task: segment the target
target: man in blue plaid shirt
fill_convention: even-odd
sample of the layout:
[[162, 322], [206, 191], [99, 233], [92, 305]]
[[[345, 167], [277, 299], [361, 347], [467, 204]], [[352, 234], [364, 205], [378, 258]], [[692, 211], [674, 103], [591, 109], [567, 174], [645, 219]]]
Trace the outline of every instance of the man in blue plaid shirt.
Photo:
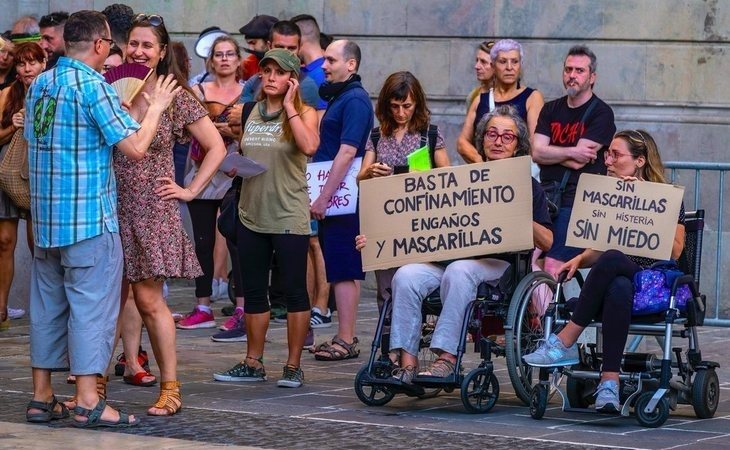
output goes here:
[[151, 94], [144, 94], [150, 105], [140, 125], [122, 108], [119, 97], [99, 73], [113, 43], [105, 17], [96, 11], [80, 11], [70, 16], [63, 31], [67, 56], [60, 58], [55, 68], [40, 75], [30, 87], [26, 100], [25, 137], [28, 141], [32, 215], [35, 246], [31, 278], [30, 304], [31, 318], [31, 358], [34, 394], [25, 414], [29, 422], [45, 422], [69, 416], [68, 410], [56, 401], [51, 384], [51, 370], [68, 368], [76, 376], [75, 425], [80, 427], [136, 425], [140, 420], [108, 407], [97, 391], [97, 378], [105, 374], [113, 349], [115, 330], [120, 304], [120, 288], [123, 259], [116, 210], [116, 186], [112, 166], [113, 146], [133, 160], [143, 159], [158, 126], [161, 113], [170, 104], [178, 89], [170, 78], [161, 78]]

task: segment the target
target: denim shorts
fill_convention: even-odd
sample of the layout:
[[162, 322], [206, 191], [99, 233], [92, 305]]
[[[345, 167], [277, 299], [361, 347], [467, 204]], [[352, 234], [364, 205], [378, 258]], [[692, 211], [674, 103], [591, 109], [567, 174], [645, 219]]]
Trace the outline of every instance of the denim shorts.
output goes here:
[[570, 218], [572, 207], [562, 207], [559, 212], [558, 216], [553, 221], [553, 245], [547, 253], [546, 256], [557, 260], [565, 262], [573, 258], [584, 251], [584, 249], [566, 246], [567, 230]]
[[30, 354], [32, 367], [46, 369], [64, 369], [69, 367], [73, 375], [88, 375], [105, 373], [112, 354], [117, 320], [120, 307], [121, 283], [123, 268], [123, 257], [121, 241], [118, 233], [105, 233], [64, 247], [50, 248], [35, 247], [31, 273], [30, 294]]

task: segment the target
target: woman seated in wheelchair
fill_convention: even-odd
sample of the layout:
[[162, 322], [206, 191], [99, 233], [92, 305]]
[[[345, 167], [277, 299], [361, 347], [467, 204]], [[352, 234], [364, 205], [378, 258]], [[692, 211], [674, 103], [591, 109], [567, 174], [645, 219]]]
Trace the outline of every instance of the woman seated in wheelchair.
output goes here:
[[[574, 312], [568, 324], [557, 334], [551, 334], [545, 343], [534, 352], [523, 357], [527, 364], [538, 367], [570, 366], [579, 363], [579, 354], [576, 342], [581, 333], [593, 319], [602, 321], [603, 345], [603, 355], [601, 379], [596, 391], [595, 409], [602, 412], [620, 412], [619, 389], [619, 375], [621, 360], [628, 335], [634, 294], [633, 278], [636, 273], [656, 262], [648, 258], [629, 256], [617, 250], [603, 252], [587, 249], [563, 265], [558, 272], [567, 271], [569, 280], [578, 268], [592, 267], [581, 290]], [[655, 141], [645, 130], [624, 130], [616, 134], [604, 156], [609, 176], [617, 177], [630, 181], [646, 181], [665, 183], [664, 168]], [[678, 259], [684, 247], [685, 232], [684, 225], [684, 207], [680, 213], [672, 249], [672, 259]]]
[[[490, 258], [477, 258], [433, 263], [418, 263], [408, 264], [398, 269], [392, 283], [393, 302], [390, 337], [390, 354], [399, 368], [394, 371], [391, 382], [411, 384], [416, 375], [434, 377], [448, 377], [455, 373], [456, 356], [464, 314], [469, 303], [476, 298], [478, 286], [483, 282], [497, 282], [509, 266], [507, 262]], [[496, 160], [530, 154], [529, 134], [525, 123], [511, 106], [501, 106], [486, 115], [478, 124], [475, 142], [484, 149], [487, 160]], [[426, 371], [418, 373], [418, 354], [422, 328], [421, 309], [423, 299], [439, 287], [443, 306], [432, 337], [431, 350], [439, 356]], [[551, 222], [544, 193], [538, 183], [532, 178], [533, 212], [533, 232], [535, 246], [543, 250], [549, 249], [552, 244]], [[366, 245], [366, 237], [361, 235], [356, 238], [356, 246], [359, 250]]]

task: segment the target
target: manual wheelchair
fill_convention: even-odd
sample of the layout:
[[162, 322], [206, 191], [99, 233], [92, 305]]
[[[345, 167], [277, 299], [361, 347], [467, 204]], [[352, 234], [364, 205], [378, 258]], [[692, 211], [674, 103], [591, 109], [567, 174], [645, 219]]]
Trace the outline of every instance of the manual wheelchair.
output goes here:
[[[371, 348], [371, 354], [368, 361], [358, 372], [354, 381], [356, 395], [365, 405], [380, 406], [387, 404], [397, 394], [423, 398], [433, 397], [442, 390], [449, 392], [459, 388], [463, 405], [468, 412], [481, 413], [489, 411], [499, 398], [499, 383], [493, 372], [492, 355], [506, 357], [509, 376], [517, 397], [527, 405], [532, 391], [533, 381], [533, 369], [522, 361], [522, 355], [533, 351], [543, 335], [541, 315], [534, 311], [533, 298], [539, 295], [547, 295], [546, 304], [550, 302], [552, 289], [555, 285], [554, 279], [545, 272], [531, 270], [531, 252], [520, 252], [512, 254], [491, 256], [511, 263], [495, 286], [483, 282], [479, 287], [476, 298], [468, 304], [463, 317], [454, 375], [445, 378], [416, 376], [412, 386], [402, 387], [388, 382], [395, 367], [389, 357], [389, 328], [392, 305], [392, 300], [388, 300], [382, 307]], [[432, 335], [442, 307], [439, 289], [435, 290], [422, 301], [422, 328], [418, 357], [420, 369], [428, 366], [436, 356], [429, 349]], [[462, 367], [462, 360], [467, 347], [467, 334], [471, 335], [475, 351], [480, 353], [480, 365], [466, 373]], [[504, 344], [494, 337], [503, 334], [505, 338]]]
[[[619, 394], [622, 406], [620, 414], [627, 417], [632, 406], [639, 425], [647, 427], [660, 427], [668, 419], [670, 409], [675, 410], [678, 403], [691, 404], [698, 418], [711, 418], [718, 407], [720, 389], [716, 369], [719, 363], [702, 360], [696, 328], [703, 325], [706, 299], [699, 291], [704, 210], [699, 210], [685, 214], [685, 247], [678, 263], [685, 275], [676, 280], [671, 290], [669, 310], [657, 315], [633, 318], [628, 334], [639, 336], [656, 336], [662, 348], [662, 355], [658, 357], [652, 353], [624, 353], [621, 365]], [[595, 343], [579, 347], [580, 362], [577, 366], [544, 368], [539, 369], [539, 382], [533, 386], [530, 401], [530, 415], [539, 420], [545, 413], [550, 392], [557, 392], [562, 400], [562, 411], [596, 412], [588, 408], [593, 402], [593, 393], [600, 378], [602, 355]], [[563, 293], [564, 274], [561, 274], [553, 292], [554, 297], [544, 317], [544, 340], [567, 323], [570, 317], [569, 304]], [[684, 313], [675, 308], [675, 294], [677, 287], [687, 283], [692, 294]], [[672, 337], [687, 339], [687, 349], [684, 357], [682, 347], [672, 347]], [[600, 328], [602, 323], [594, 322], [589, 326]]]

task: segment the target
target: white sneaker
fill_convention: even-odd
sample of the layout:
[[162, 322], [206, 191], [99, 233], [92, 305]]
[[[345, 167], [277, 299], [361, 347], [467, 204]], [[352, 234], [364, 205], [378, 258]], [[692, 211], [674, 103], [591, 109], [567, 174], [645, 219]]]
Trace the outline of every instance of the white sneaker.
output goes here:
[[7, 307], [8, 314], [8, 318], [11, 319], [18, 319], [22, 318], [25, 314], [26, 312], [24, 309]]
[[217, 296], [216, 298], [221, 300], [228, 299], [228, 289], [229, 283], [221, 279], [221, 280], [218, 281], [218, 287]]
[[215, 278], [213, 278], [212, 283], [212, 287], [211, 302], [215, 301], [218, 297], [219, 293], [219, 279]]

